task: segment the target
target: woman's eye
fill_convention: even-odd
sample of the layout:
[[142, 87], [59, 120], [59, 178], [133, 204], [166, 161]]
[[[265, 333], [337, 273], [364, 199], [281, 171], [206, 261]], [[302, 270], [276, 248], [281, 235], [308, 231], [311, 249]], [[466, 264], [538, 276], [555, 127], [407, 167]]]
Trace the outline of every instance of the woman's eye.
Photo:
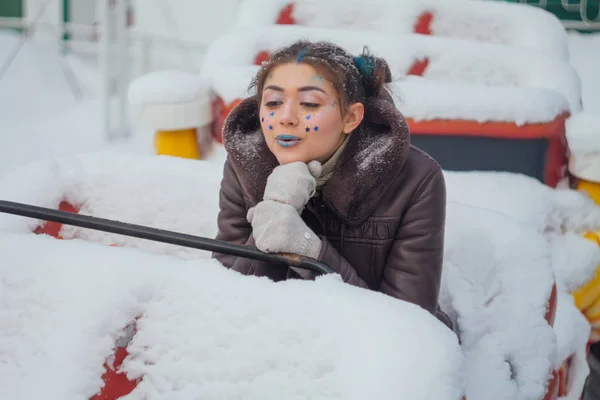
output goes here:
[[309, 103], [303, 102], [302, 105], [307, 108], [314, 109], [319, 107], [319, 104], [315, 103]]
[[281, 102], [279, 101], [268, 101], [264, 104], [268, 107], [275, 107], [281, 104]]

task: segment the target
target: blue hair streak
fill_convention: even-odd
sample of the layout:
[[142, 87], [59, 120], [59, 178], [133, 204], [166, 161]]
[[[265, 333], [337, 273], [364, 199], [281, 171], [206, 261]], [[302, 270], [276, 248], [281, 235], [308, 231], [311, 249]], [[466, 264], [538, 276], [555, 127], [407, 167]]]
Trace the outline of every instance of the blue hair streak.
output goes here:
[[297, 56], [297, 60], [296, 61], [298, 65], [303, 59], [305, 55], [305, 49], [301, 49]]

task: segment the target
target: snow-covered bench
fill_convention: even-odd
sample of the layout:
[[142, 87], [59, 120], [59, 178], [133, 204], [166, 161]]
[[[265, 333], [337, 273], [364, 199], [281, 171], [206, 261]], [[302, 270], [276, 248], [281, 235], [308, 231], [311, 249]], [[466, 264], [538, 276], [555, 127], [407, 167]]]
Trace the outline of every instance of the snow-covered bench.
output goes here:
[[[469, 400], [504, 398], [542, 398], [545, 392], [553, 393], [558, 390], [558, 371], [564, 360], [558, 360], [553, 321], [560, 318], [553, 293], [552, 256], [541, 233], [525, 224], [521, 225], [504, 215], [475, 206], [449, 202], [444, 276], [441, 300], [443, 308], [455, 319], [464, 358], [464, 387], [455, 371], [457, 359], [446, 337], [432, 347], [429, 343], [437, 331], [427, 321], [422, 329], [434, 329], [430, 334], [423, 336], [416, 348], [434, 361], [418, 361], [410, 376], [418, 383], [444, 389], [437, 398], [456, 398], [453, 387], [463, 388]], [[138, 331], [127, 350], [135, 358], [123, 364], [132, 379], [149, 376], [138, 386], [140, 393], [171, 389], [176, 380], [182, 393], [201, 393], [199, 385], [188, 390], [190, 379], [201, 379], [175, 361], [185, 349], [169, 342], [189, 343], [193, 348], [190, 363], [201, 362], [195, 357], [207, 351], [186, 332], [198, 332], [200, 322], [208, 329], [218, 322], [212, 317], [205, 321], [201, 316], [215, 304], [184, 301], [193, 287], [198, 293], [208, 287], [223, 292], [221, 285], [228, 285], [227, 276], [217, 274], [206, 259], [208, 253], [66, 226], [55, 232], [63, 238], [77, 240], [57, 243], [28, 234], [44, 224], [40, 221], [0, 214], [3, 252], [12, 264], [20, 266], [23, 280], [43, 292], [47, 274], [56, 273], [47, 285], [55, 284], [68, 273], [74, 273], [71, 282], [89, 274], [99, 291], [109, 277], [116, 286], [108, 294], [119, 294], [95, 315], [104, 322], [101, 345], [94, 350], [78, 347], [71, 349], [81, 354], [95, 354], [96, 363], [77, 373], [101, 376], [101, 356], [106, 356], [117, 331], [139, 314], [145, 315], [138, 322]], [[210, 237], [215, 235], [218, 194], [222, 164], [165, 157], [98, 153], [61, 159], [43, 160], [14, 171], [0, 183], [0, 198], [55, 208], [68, 202], [80, 213]], [[244, 286], [243, 293], [259, 293], [278, 299], [277, 303], [300, 313], [309, 306], [314, 318], [335, 320], [335, 316], [316, 312], [319, 290], [338, 294], [335, 279], [299, 284], [288, 282], [277, 288], [252, 280], [246, 285], [231, 278], [231, 285]], [[69, 309], [62, 296], [73, 297], [78, 292], [72, 288], [61, 294], [47, 295], [59, 306], [67, 307], [44, 320], [51, 326], [66, 315], [82, 315], [84, 308], [98, 309], [102, 301], [81, 302], [76, 310]], [[265, 368], [282, 363], [281, 359], [268, 356], [254, 360], [255, 353], [244, 353], [243, 363], [255, 362]], [[294, 303], [303, 290], [310, 291], [316, 305]], [[349, 321], [353, 313], [352, 299], [334, 310], [343, 310]], [[117, 249], [82, 244], [81, 239], [103, 245], [113, 244], [134, 249]], [[11, 304], [17, 308], [26, 300], [11, 291]], [[252, 375], [246, 390], [259, 387], [261, 376]], [[41, 344], [25, 335], [24, 351]], [[420, 378], [419, 365], [439, 371]], [[234, 365], [222, 375], [228, 380], [235, 371], [248, 371]], [[394, 370], [394, 381], [405, 386], [402, 370]], [[264, 312], [266, 305], [257, 300], [246, 304]], [[214, 273], [218, 283], [193, 285], [194, 280], [211, 280]], [[93, 334], [98, 334], [98, 321], [86, 320]], [[318, 346], [327, 342], [326, 337], [308, 332], [309, 337], [317, 336]], [[287, 326], [282, 312], [272, 310], [273, 316]], [[79, 291], [90, 295], [89, 282], [82, 282]], [[372, 300], [365, 299], [360, 312], [367, 312]], [[382, 329], [397, 329], [382, 322], [373, 320]], [[297, 367], [310, 374], [310, 364], [301, 364]], [[90, 391], [97, 390], [100, 382], [84, 386]], [[46, 366], [47, 359], [34, 359], [30, 362]], [[171, 320], [186, 328], [173, 331]], [[290, 332], [282, 328], [277, 338], [283, 339]], [[36, 376], [24, 375], [22, 382], [31, 382]], [[82, 347], [87, 340], [70, 336]], [[105, 313], [122, 303], [112, 317]], [[330, 390], [316, 385], [305, 390]], [[382, 383], [387, 372], [378, 369]], [[369, 291], [375, 302], [382, 296]], [[434, 378], [443, 380], [440, 386], [432, 384]], [[372, 362], [380, 355], [376, 352], [369, 355]], [[288, 298], [277, 294], [290, 289]], [[17, 249], [29, 246], [27, 255]], [[384, 351], [390, 351], [383, 335]], [[24, 383], [21, 390], [34, 390]], [[462, 184], [449, 182], [450, 189]], [[141, 255], [141, 249], [155, 256]], [[65, 357], [74, 357], [68, 348]], [[515, 246], [521, 246], [523, 250], [515, 253]], [[184, 260], [179, 265], [172, 257]], [[192, 273], [194, 269], [211, 271]]]
[[215, 260], [181, 260], [173, 257], [153, 255], [136, 249], [113, 248], [80, 241], [55, 241], [48, 237], [1, 232], [0, 237], [0, 288], [0, 347], [3, 353], [0, 368], [0, 392], [5, 399], [66, 398], [89, 399], [102, 388], [103, 361], [110, 357], [121, 328], [138, 315], [137, 330], [127, 349], [129, 353], [121, 367], [131, 380], [142, 378], [127, 398], [212, 399], [240, 398], [251, 399], [364, 399], [373, 396], [379, 399], [423, 399], [460, 400], [464, 393], [463, 358], [456, 336], [432, 315], [418, 307], [380, 294], [344, 284], [337, 276], [326, 277], [315, 282], [292, 281], [279, 285], [264, 278], [246, 277], [224, 268]]
[[[497, 172], [453, 172], [445, 171], [448, 201], [493, 211], [504, 217], [530, 227], [547, 238], [552, 254], [552, 263], [558, 291], [558, 306], [555, 327], [557, 338], [557, 360], [563, 363], [560, 371], [569, 377], [568, 387], [563, 383], [564, 389], [563, 393], [568, 392], [570, 398], [578, 398], [588, 372], [586, 360], [587, 342], [598, 339], [590, 336], [590, 326], [581, 313], [586, 303], [597, 300], [598, 288], [594, 278], [600, 264], [600, 249], [596, 242], [584, 238], [585, 232], [596, 232], [600, 227], [600, 207], [591, 199], [583, 193], [562, 187], [554, 189], [542, 184], [534, 179], [523, 175]], [[572, 293], [580, 293], [582, 288], [587, 291], [581, 295], [588, 298], [580, 300], [581, 296], [577, 296], [575, 302]]]
[[423, 0], [381, 1], [366, 2], [359, 0], [247, 0], [242, 2], [237, 17], [236, 28], [255, 27], [276, 24], [296, 24], [316, 28], [366, 29], [396, 34], [415, 33], [450, 37], [504, 44], [521, 47], [534, 51], [541, 52], [558, 59], [569, 60], [567, 34], [559, 19], [547, 11], [527, 5], [489, 1], [471, 0]]
[[[301, 37], [317, 40], [332, 40], [342, 44], [351, 51], [360, 51], [365, 44], [376, 48], [387, 56], [398, 79], [413, 69], [420, 56], [430, 51], [432, 68], [437, 64], [440, 68], [449, 70], [432, 79], [413, 75], [396, 81], [390, 86], [399, 98], [396, 103], [407, 119], [415, 144], [427, 151], [445, 168], [460, 169], [474, 169], [471, 163], [473, 153], [481, 154], [478, 169], [499, 169], [527, 173], [553, 186], [563, 177], [566, 161], [565, 120], [570, 110], [569, 102], [559, 90], [573, 94], [579, 91], [575, 79], [561, 89], [552, 82], [552, 76], [569, 75], [572, 69], [564, 64], [544, 79], [533, 78], [534, 74], [522, 75], [522, 87], [516, 87], [506, 79], [505, 86], [493, 85], [494, 79], [486, 78], [487, 72], [499, 74], [501, 70], [490, 69], [472, 73], [480, 77], [479, 82], [466, 83], [470, 72], [462, 72], [451, 65], [457, 60], [444, 52], [442, 43], [448, 43], [448, 48], [461, 47], [458, 40], [405, 36], [409, 49], [406, 53], [395, 51], [396, 44], [390, 47], [384, 36], [371, 32], [355, 32], [327, 29], [316, 30], [298, 27], [272, 27], [232, 33], [216, 40], [207, 52], [202, 73], [215, 94], [213, 108], [215, 135], [219, 138], [224, 119], [235, 105], [250, 94], [246, 89], [258, 69], [257, 56], [264, 52], [270, 52]], [[509, 69], [509, 74], [519, 75], [516, 69]], [[419, 46], [427, 40], [433, 44]], [[461, 42], [465, 47], [473, 44], [469, 42]], [[453, 74], [462, 78], [450, 78]], [[509, 158], [511, 163], [501, 162]], [[487, 55], [493, 59], [492, 51]], [[503, 158], [505, 152], [511, 155]]]
[[225, 65], [259, 64], [268, 58], [270, 53], [296, 40], [303, 39], [317, 41], [323, 40], [333, 42], [355, 54], [360, 54], [366, 44], [371, 52], [387, 61], [395, 80], [400, 80], [407, 75], [417, 75], [431, 80], [483, 84], [493, 86], [507, 86], [523, 88], [541, 88], [553, 90], [561, 94], [568, 100], [571, 114], [581, 110], [581, 92], [579, 75], [568, 60], [554, 59], [546, 54], [535, 52], [525, 48], [485, 42], [477, 42], [446, 37], [411, 34], [396, 34], [356, 29], [322, 28], [288, 25], [267, 25], [260, 27], [236, 29], [217, 38], [209, 47], [204, 59], [203, 69], [211, 71]]

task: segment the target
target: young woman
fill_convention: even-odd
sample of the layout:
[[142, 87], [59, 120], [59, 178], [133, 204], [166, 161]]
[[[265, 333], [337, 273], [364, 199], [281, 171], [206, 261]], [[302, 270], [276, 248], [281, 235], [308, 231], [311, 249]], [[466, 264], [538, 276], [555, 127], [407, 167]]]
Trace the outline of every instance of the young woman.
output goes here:
[[[274, 53], [260, 69], [251, 85], [257, 93], [239, 104], [226, 119], [223, 131], [224, 144], [228, 154], [220, 194], [219, 232], [217, 238], [221, 240], [255, 246], [263, 252], [294, 253], [318, 259], [333, 268], [347, 283], [381, 292], [418, 305], [436, 315], [449, 326], [448, 319], [437, 309], [443, 257], [446, 196], [443, 174], [438, 164], [425, 153], [411, 145], [407, 124], [384, 86], [392, 80], [387, 62], [364, 53], [355, 57], [332, 43], [299, 41]], [[291, 271], [280, 266], [226, 255], [214, 254], [222, 264], [243, 274], [265, 276], [277, 281], [289, 278]], [[299, 269], [294, 275], [311, 278]]]

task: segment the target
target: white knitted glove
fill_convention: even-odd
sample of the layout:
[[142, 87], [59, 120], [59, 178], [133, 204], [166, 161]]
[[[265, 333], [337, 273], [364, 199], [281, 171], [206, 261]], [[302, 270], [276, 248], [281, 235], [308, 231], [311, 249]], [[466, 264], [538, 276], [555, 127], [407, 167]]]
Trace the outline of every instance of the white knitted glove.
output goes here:
[[270, 200], [264, 200], [248, 211], [247, 220], [251, 223], [256, 246], [261, 251], [267, 253], [292, 253], [313, 258], [317, 258], [321, 252], [322, 242], [312, 230], [307, 226], [293, 206], [286, 204]]
[[310, 163], [296, 162], [277, 166], [269, 176], [267, 180], [265, 191], [263, 196], [263, 200], [270, 200], [290, 205], [300, 214], [308, 201], [314, 193], [316, 189], [316, 178], [320, 177], [322, 170], [321, 162], [315, 161], [311, 161]]

